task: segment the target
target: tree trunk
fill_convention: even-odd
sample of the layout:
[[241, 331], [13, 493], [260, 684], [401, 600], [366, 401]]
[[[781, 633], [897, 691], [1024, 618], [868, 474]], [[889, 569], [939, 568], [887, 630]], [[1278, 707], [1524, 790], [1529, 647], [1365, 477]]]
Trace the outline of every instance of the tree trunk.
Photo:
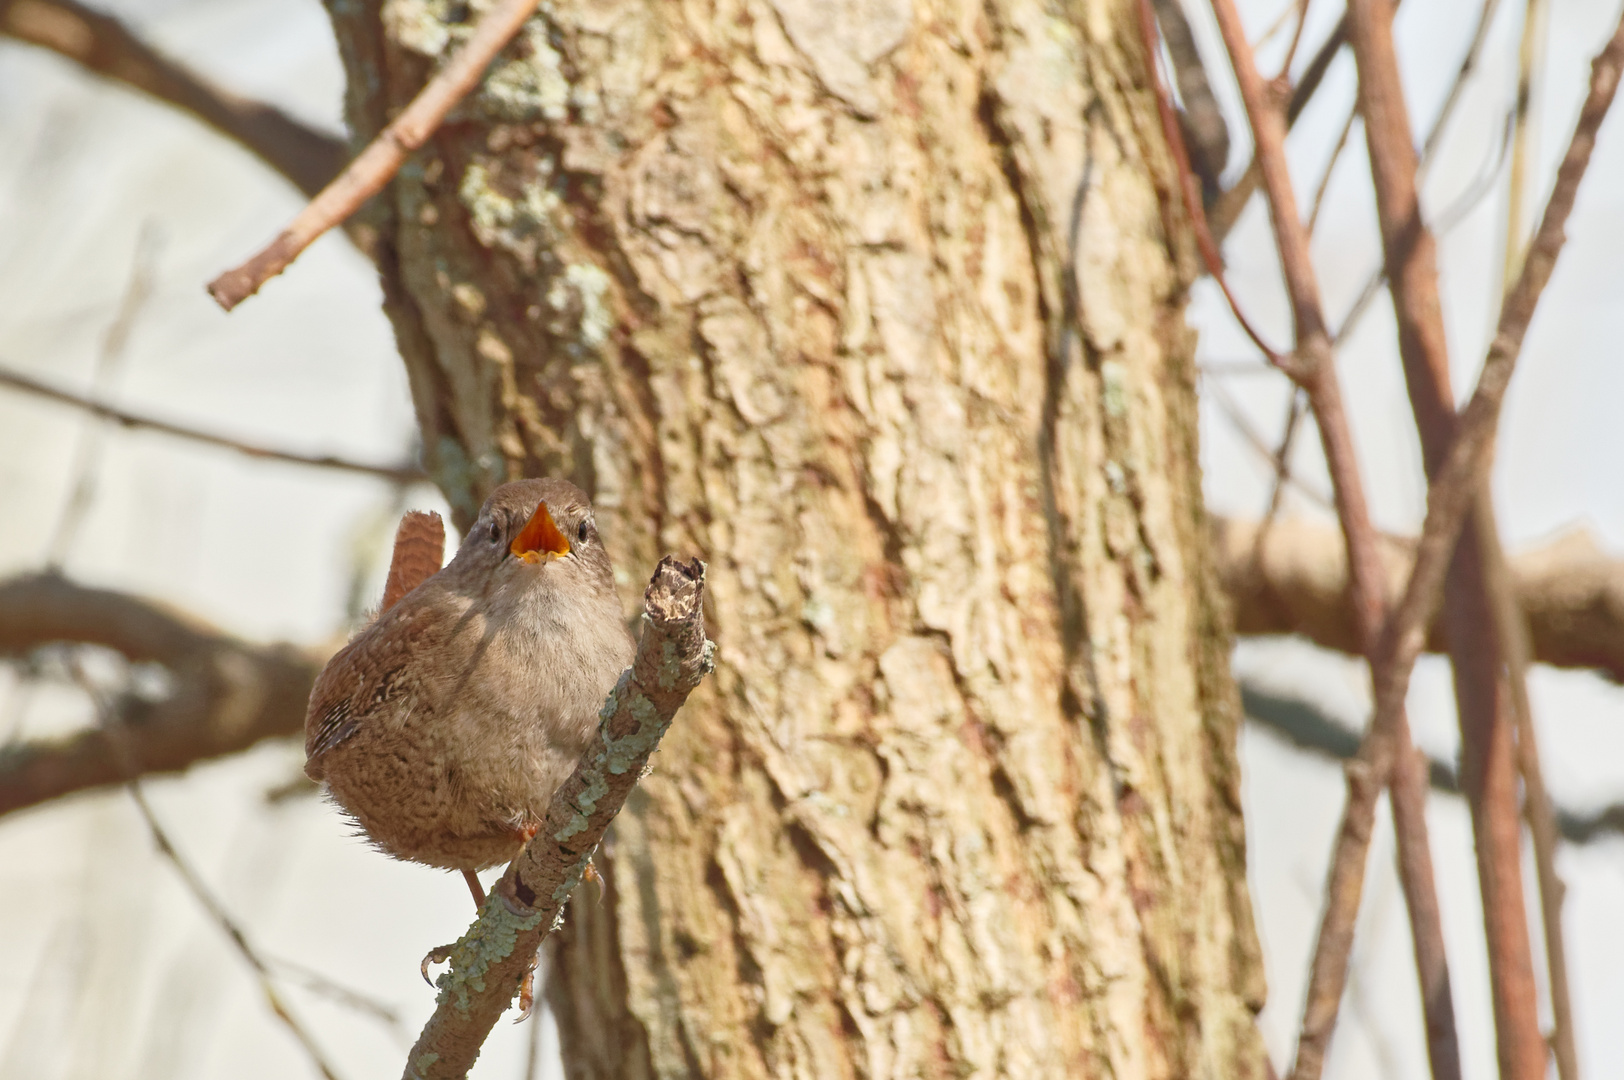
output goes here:
[[[628, 589], [668, 549], [708, 560], [719, 669], [683, 711], [600, 859], [607, 888], [578, 900], [556, 951], [552, 995], [571, 1077], [1262, 1076], [1262, 973], [1246, 890], [1229, 648], [1201, 509], [1191, 335], [1181, 317], [1190, 265], [1129, 4], [859, 0], [554, 0], [535, 17], [470, 98], [370, 211], [385, 294], [421, 421], [426, 463], [465, 527], [488, 488], [509, 477], [563, 474], [592, 492]], [[373, 134], [470, 31], [483, 6], [438, 0], [332, 3], [357, 137]]]

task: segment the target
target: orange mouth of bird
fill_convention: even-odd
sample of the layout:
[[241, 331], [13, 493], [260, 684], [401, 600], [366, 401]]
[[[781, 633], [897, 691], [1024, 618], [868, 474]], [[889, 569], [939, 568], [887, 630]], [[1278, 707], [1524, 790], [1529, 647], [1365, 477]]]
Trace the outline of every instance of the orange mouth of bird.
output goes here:
[[569, 540], [557, 527], [545, 502], [541, 502], [526, 524], [509, 546], [512, 554], [528, 564], [542, 563], [568, 555], [571, 551]]

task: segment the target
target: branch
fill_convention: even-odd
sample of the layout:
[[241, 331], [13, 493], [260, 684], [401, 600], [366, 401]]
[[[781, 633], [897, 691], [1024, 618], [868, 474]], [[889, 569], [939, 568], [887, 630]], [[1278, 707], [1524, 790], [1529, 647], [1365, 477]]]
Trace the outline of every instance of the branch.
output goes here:
[[271, 105], [241, 97], [216, 86], [148, 46], [117, 19], [70, 0], [13, 0], [0, 4], [0, 34], [56, 52], [92, 72], [145, 93], [190, 114], [253, 153], [308, 195], [313, 195], [338, 173], [349, 154], [344, 139], [309, 127]]
[[[133, 663], [156, 662], [172, 673], [173, 691], [157, 702], [128, 694], [112, 704], [137, 774], [180, 771], [199, 761], [243, 750], [266, 738], [301, 732], [308, 695], [326, 656], [285, 645], [255, 646], [154, 604], [119, 593], [80, 586], [54, 575], [22, 577], [0, 584], [0, 655], [20, 656], [51, 643], [93, 644], [112, 649]], [[0, 815], [80, 791], [124, 782], [128, 775], [104, 725], [57, 739], [23, 743], [0, 750]]]
[[413, 100], [335, 179], [325, 187], [271, 244], [237, 268], [225, 272], [208, 285], [208, 292], [228, 312], [283, 270], [322, 234], [345, 221], [393, 178], [409, 154], [421, 147], [440, 125], [449, 111], [474, 88], [495, 56], [510, 41], [537, 6], [538, 0], [502, 0], [483, 16], [469, 39]]
[[[1400, 700], [1398, 709], [1377, 713], [1356, 766], [1348, 770], [1348, 797], [1326, 888], [1326, 902], [1313, 959], [1294, 1078], [1316, 1080], [1344, 988], [1377, 799], [1383, 788], [1390, 788], [1400, 874], [1410, 921], [1431, 1057], [1436, 1080], [1454, 1080], [1459, 1074], [1450, 985], [1425, 814], [1424, 778], [1416, 767], [1407, 720]], [[1233, 0], [1211, 0], [1246, 107], [1294, 322], [1299, 385], [1306, 391], [1316, 419], [1351, 566], [1351, 600], [1357, 614], [1362, 647], [1377, 681], [1386, 660], [1380, 649], [1380, 631], [1387, 619], [1379, 551], [1338, 381], [1305, 226], [1299, 216], [1284, 148], [1287, 123], [1262, 81]]]
[[[1242, 707], [1248, 719], [1268, 729], [1303, 750], [1337, 761], [1351, 761], [1357, 756], [1362, 734], [1329, 715], [1315, 703], [1241, 679], [1240, 684]], [[1555, 811], [1553, 825], [1563, 838], [1577, 845], [1624, 834], [1624, 803], [1612, 803], [1590, 812], [1563, 809]], [[1427, 778], [1432, 790], [1458, 796], [1462, 794], [1458, 773], [1453, 765], [1440, 759], [1428, 757], [1425, 762]]]
[[[1347, 569], [1340, 537], [1335, 529], [1296, 519], [1273, 522], [1263, 537], [1258, 523], [1214, 517], [1214, 534], [1221, 578], [1232, 607], [1236, 633], [1246, 635], [1299, 634], [1326, 648], [1353, 654], [1360, 653], [1357, 627], [1347, 597]], [[1615, 682], [1624, 682], [1624, 561], [1601, 552], [1591, 534], [1580, 529], [1512, 559], [1507, 567], [1515, 600], [1526, 617], [1533, 661], [1561, 668], [1593, 669]], [[1414, 538], [1386, 538], [1380, 547], [1387, 597], [1397, 599], [1413, 563]], [[1428, 631], [1426, 651], [1446, 652], [1443, 628], [1436, 621]]]
[[496, 1020], [508, 1006], [544, 937], [560, 922], [564, 902], [581, 879], [604, 832], [642, 774], [674, 714], [713, 666], [714, 645], [705, 638], [702, 616], [705, 566], [697, 560], [686, 565], [668, 555], [659, 565], [645, 593], [643, 632], [632, 667], [623, 673], [600, 714], [599, 731], [570, 776], [553, 796], [545, 824], [492, 890], [475, 923], [452, 950], [451, 970], [439, 977], [438, 1005], [411, 1052], [404, 1073], [406, 1080], [466, 1076]]
[[1214, 95], [1192, 31], [1179, 0], [1152, 0], [1156, 18], [1171, 58], [1183, 108], [1179, 115], [1182, 133], [1186, 136], [1191, 162], [1202, 183], [1204, 196], [1210, 198], [1218, 193], [1218, 180], [1227, 163], [1230, 146], [1230, 137], [1226, 122]]
[[1449, 564], [1468, 512], [1480, 501], [1499, 413], [1530, 322], [1565, 240], [1565, 226], [1596, 141], [1597, 132], [1614, 98], [1624, 66], [1624, 21], [1622, 17], [1613, 37], [1593, 63], [1591, 85], [1544, 214], [1518, 278], [1506, 296], [1496, 333], [1473, 395], [1458, 415], [1448, 452], [1430, 478], [1426, 516], [1412, 572], [1404, 594], [1385, 627], [1378, 652], [1381, 662], [1375, 666], [1375, 729], [1401, 714], [1415, 660], [1424, 646], [1425, 631], [1438, 609]]
[[402, 484], [425, 480], [425, 474], [413, 465], [385, 466], [354, 462], [328, 455], [308, 455], [265, 447], [130, 412], [36, 380], [16, 372], [0, 368], [0, 385], [15, 389], [80, 409], [128, 428], [140, 428], [179, 438], [227, 449], [255, 458], [367, 474]]

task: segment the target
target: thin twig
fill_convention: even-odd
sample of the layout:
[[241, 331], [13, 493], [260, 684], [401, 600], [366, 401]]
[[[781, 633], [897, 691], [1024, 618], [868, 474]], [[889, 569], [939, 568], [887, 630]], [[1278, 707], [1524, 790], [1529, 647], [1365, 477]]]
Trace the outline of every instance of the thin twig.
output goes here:
[[1281, 64], [1277, 78], [1289, 85], [1290, 71], [1300, 44], [1306, 24], [1307, 16], [1311, 0], [1300, 0], [1296, 3], [1297, 17], [1295, 28], [1284, 59]]
[[[1408, 909], [1436, 1077], [1459, 1077], [1457, 1051], [1452, 1074], [1444, 1053], [1454, 1045], [1453, 1010], [1424, 809], [1425, 793], [1415, 769], [1391, 767], [1412, 755], [1407, 718], [1401, 709], [1378, 715], [1358, 761], [1348, 769], [1349, 793], [1327, 886], [1326, 905], [1316, 949], [1295, 1073], [1317, 1078], [1342, 995], [1377, 797], [1384, 787], [1393, 786], [1392, 808], [1399, 849], [1399, 867]], [[1300, 379], [1313, 409], [1332, 481], [1351, 568], [1351, 597], [1372, 671], [1378, 670], [1378, 640], [1385, 613], [1381, 563], [1334, 364], [1306, 229], [1300, 218], [1285, 155], [1286, 119], [1274, 106], [1262, 82], [1233, 0], [1213, 0], [1212, 5], [1246, 106], [1293, 315], [1297, 353], [1306, 361], [1307, 371]]]
[[[1439, 214], [1432, 228], [1435, 235], [1441, 237], [1453, 230], [1494, 189], [1496, 180], [1506, 160], [1510, 142], [1511, 116], [1509, 112], [1497, 149], [1491, 150], [1492, 156], [1469, 186]], [[1339, 326], [1332, 340], [1339, 346], [1353, 332], [1387, 281], [1386, 265], [1384, 261], [1373, 270]], [[1430, 162], [1423, 158], [1418, 161], [1418, 179]]]
[[1154, 19], [1150, 0], [1138, 0], [1139, 28], [1165, 139], [1173, 157], [1181, 198], [1195, 234], [1199, 251], [1207, 270], [1219, 287], [1236, 321], [1272, 365], [1284, 368], [1289, 361], [1265, 342], [1243, 313], [1224, 275], [1221, 253], [1208, 227], [1202, 201], [1176, 116], [1160, 71]]
[[342, 137], [311, 128], [273, 106], [227, 92], [150, 47], [115, 18], [71, 0], [12, 0], [0, 4], [0, 34], [56, 52], [91, 72], [140, 91], [196, 117], [212, 129], [242, 145], [309, 196], [316, 193], [338, 173], [349, 153]]
[[[1485, 584], [1486, 553], [1499, 550], [1498, 538], [1483, 535], [1494, 523], [1487, 484], [1472, 478], [1475, 512], [1452, 558], [1443, 598], [1460, 733], [1464, 780], [1472, 816], [1491, 984], [1500, 1075], [1505, 1080], [1544, 1080], [1548, 1049], [1540, 1032], [1538, 1002], [1522, 872], [1522, 844], [1515, 762], [1515, 713], [1507, 707], [1492, 601]], [[1422, 219], [1412, 129], [1398, 65], [1389, 9], [1384, 0], [1349, 0], [1350, 38], [1358, 69], [1358, 89], [1401, 360], [1430, 483], [1438, 483], [1438, 468], [1456, 427], [1449, 356], [1438, 281], [1435, 238]]]
[[[92, 384], [98, 397], [109, 393], [123, 359], [137, 318], [152, 294], [153, 269], [158, 241], [152, 224], [149, 220], [139, 232], [131, 273], [122, 299], [104, 338], [92, 378]], [[45, 562], [48, 570], [59, 570], [93, 501], [104, 444], [103, 423], [95, 416], [81, 430], [71, 472], [70, 493], [47, 545]]]
[[347, 219], [391, 180], [408, 157], [436, 131], [450, 110], [473, 90], [497, 54], [512, 39], [537, 6], [538, 0], [500, 0], [481, 20], [468, 40], [412, 101], [267, 247], [238, 267], [223, 273], [208, 285], [208, 291], [225, 310], [231, 310], [283, 270], [320, 236]]
[[[1277, 459], [1276, 454], [1246, 416], [1234, 398], [1219, 383], [1213, 383], [1209, 385], [1210, 396], [1250, 448], [1263, 460], [1273, 466]], [[1334, 512], [1334, 500], [1309, 486], [1299, 477], [1288, 471], [1286, 479], [1297, 491], [1315, 505]]]
[[1602, 122], [1614, 98], [1624, 63], [1624, 22], [1622, 18], [1611, 39], [1593, 63], [1590, 87], [1541, 221], [1517, 279], [1505, 297], [1497, 329], [1473, 395], [1458, 415], [1448, 452], [1429, 484], [1426, 516], [1413, 570], [1403, 595], [1387, 623], [1378, 649], [1383, 662], [1377, 666], [1374, 691], [1376, 726], [1402, 709], [1414, 663], [1425, 644], [1426, 629], [1441, 601], [1445, 576], [1468, 512], [1475, 506], [1490, 455], [1498, 416], [1530, 322], [1565, 240], [1565, 228]]
[[1508, 189], [1504, 251], [1503, 287], [1509, 287], [1517, 273], [1523, 245], [1523, 209], [1527, 193], [1529, 164], [1534, 154], [1537, 131], [1533, 101], [1543, 57], [1548, 6], [1545, 0], [1527, 0], [1519, 46], [1519, 67], [1514, 109], [1514, 133]]
[[[1363, 734], [1333, 716], [1315, 702], [1243, 679], [1240, 683], [1241, 702], [1247, 720], [1278, 735], [1300, 749], [1336, 761], [1351, 761], [1357, 756]], [[1591, 811], [1557, 810], [1550, 816], [1553, 833], [1574, 844], [1624, 837], [1624, 802], [1613, 802]], [[1460, 779], [1454, 765], [1446, 760], [1422, 755], [1420, 763], [1432, 791], [1454, 796], [1462, 796]]]
[[110, 702], [89, 677], [76, 657], [70, 657], [69, 666], [75, 680], [90, 699], [126, 771], [126, 786], [159, 851], [169, 862], [188, 891], [232, 943], [242, 958], [255, 973], [270, 1009], [283, 1023], [305, 1051], [313, 1066], [327, 1080], [339, 1079], [312, 1036], [290, 1011], [275, 986], [266, 963], [251, 946], [245, 933], [177, 848], [146, 800], [133, 756], [121, 751], [123, 730]]
[[1202, 180], [1204, 197], [1217, 195], [1219, 179], [1227, 163], [1230, 146], [1230, 137], [1226, 121], [1213, 93], [1200, 53], [1180, 0], [1151, 0], [1172, 63], [1182, 105], [1181, 128], [1189, 137], [1192, 164]]
[[1514, 718], [1519, 771], [1524, 785], [1523, 807], [1533, 843], [1554, 1026], [1549, 1039], [1560, 1080], [1577, 1080], [1579, 1074], [1571, 993], [1561, 915], [1566, 889], [1554, 865], [1559, 831], [1558, 816], [1544, 781], [1527, 678], [1532, 652], [1526, 620], [1516, 595], [1497, 527], [1490, 517], [1492, 508], [1489, 498], [1480, 498], [1478, 534], [1483, 549], [1484, 587], [1489, 598], [1500, 655], [1503, 659]]
[[419, 469], [410, 465], [386, 466], [355, 462], [328, 455], [309, 455], [264, 447], [226, 436], [216, 434], [134, 413], [67, 390], [52, 386], [12, 370], [0, 368], [0, 385], [42, 397], [83, 410], [127, 428], [138, 428], [230, 450], [255, 458], [321, 468], [342, 470], [379, 477], [395, 483], [409, 483], [424, 480], [426, 475]]
[[1348, 116], [1340, 131], [1338, 139], [1331, 153], [1311, 203], [1311, 208], [1306, 227], [1310, 234], [1314, 233], [1324, 202], [1325, 197], [1337, 164], [1347, 144], [1353, 128], [1359, 117], [1357, 106], [1350, 107]]

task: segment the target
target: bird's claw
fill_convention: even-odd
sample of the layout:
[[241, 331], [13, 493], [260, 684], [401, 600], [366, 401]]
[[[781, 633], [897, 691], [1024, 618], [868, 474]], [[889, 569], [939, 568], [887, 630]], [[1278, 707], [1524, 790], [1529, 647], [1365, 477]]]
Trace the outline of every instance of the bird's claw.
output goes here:
[[536, 961], [532, 960], [530, 967], [526, 971], [519, 986], [518, 997], [519, 1015], [514, 1019], [514, 1024], [521, 1023], [530, 1017], [534, 1009], [535, 1001], [535, 984]]
[[420, 965], [420, 973], [427, 984], [431, 986], [435, 985], [434, 980], [430, 977], [428, 968], [433, 964], [442, 963], [450, 960], [454, 946], [450, 945], [443, 945], [431, 949], [423, 958]]

